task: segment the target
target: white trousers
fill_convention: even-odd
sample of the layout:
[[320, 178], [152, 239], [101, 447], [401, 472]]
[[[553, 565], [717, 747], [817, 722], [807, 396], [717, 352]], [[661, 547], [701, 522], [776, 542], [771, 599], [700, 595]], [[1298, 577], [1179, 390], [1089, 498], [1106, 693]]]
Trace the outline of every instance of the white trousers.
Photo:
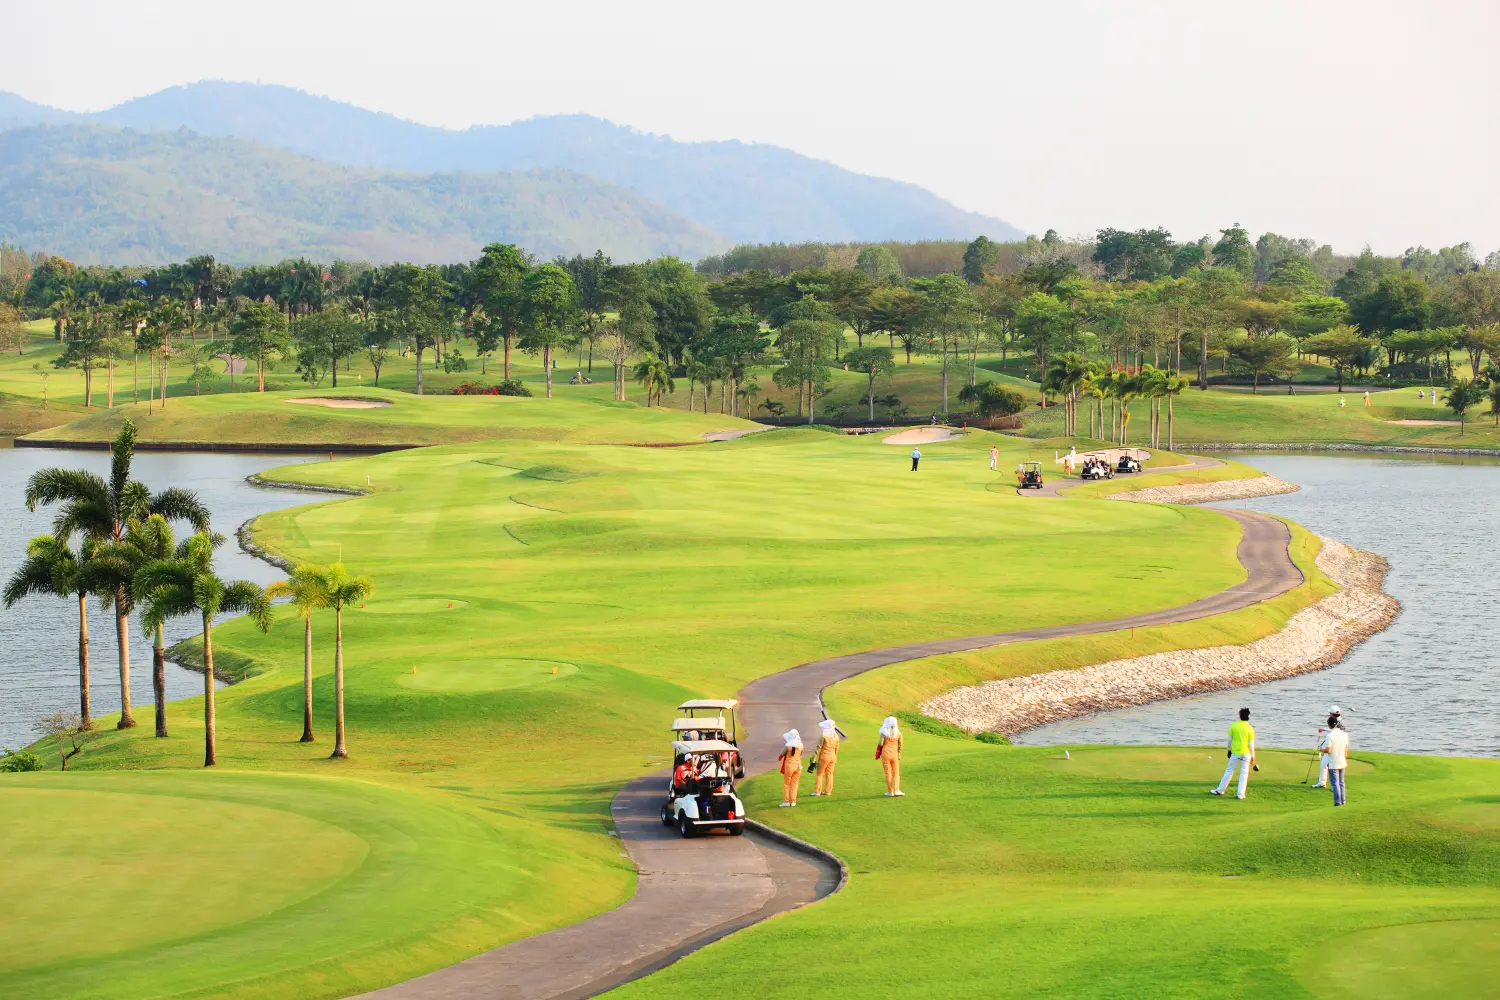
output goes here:
[[1329, 767], [1330, 759], [1328, 754], [1325, 753], [1320, 755], [1320, 761], [1319, 778], [1316, 787], [1327, 787], [1329, 779]]
[[1237, 797], [1241, 799], [1245, 798], [1251, 766], [1251, 760], [1248, 754], [1232, 754], [1229, 758], [1226, 768], [1217, 789], [1220, 795], [1226, 790], [1237, 767], [1239, 768], [1239, 776]]

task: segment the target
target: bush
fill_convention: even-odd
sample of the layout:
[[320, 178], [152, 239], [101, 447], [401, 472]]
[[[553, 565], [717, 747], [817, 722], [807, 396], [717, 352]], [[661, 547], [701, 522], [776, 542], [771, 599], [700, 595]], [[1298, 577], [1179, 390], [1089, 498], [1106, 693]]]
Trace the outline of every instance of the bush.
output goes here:
[[976, 734], [975, 739], [980, 742], [993, 745], [1007, 746], [1011, 743], [1008, 738], [1002, 734], [992, 732], [984, 731]]
[[15, 773], [37, 771], [43, 770], [44, 766], [39, 756], [27, 750], [12, 751], [8, 748], [0, 748], [5, 753], [0, 758], [0, 773]]
[[464, 382], [450, 389], [448, 393], [458, 395], [495, 395], [531, 397], [532, 393], [527, 387], [518, 380], [512, 379], [503, 381], [499, 385], [489, 386], [482, 382]]
[[984, 417], [1010, 416], [1021, 412], [1026, 409], [1026, 398], [1019, 392], [1004, 387], [994, 382], [986, 382], [971, 386], [966, 386], [959, 392], [959, 401], [975, 403], [977, 411]]

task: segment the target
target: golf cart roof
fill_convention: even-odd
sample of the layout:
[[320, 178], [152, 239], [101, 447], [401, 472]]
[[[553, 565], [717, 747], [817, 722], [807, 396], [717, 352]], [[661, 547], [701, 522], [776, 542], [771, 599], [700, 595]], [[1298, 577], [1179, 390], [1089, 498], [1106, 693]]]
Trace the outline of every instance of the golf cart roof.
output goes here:
[[686, 718], [677, 718], [669, 728], [674, 731], [723, 731], [727, 729], [724, 719], [720, 717]]
[[1023, 463], [1024, 465], [1029, 466], [1035, 466], [1040, 468], [1042, 464], [1040, 461], [1028, 460]]
[[674, 752], [678, 754], [690, 754], [728, 752], [736, 752], [738, 748], [731, 744], [721, 740], [698, 740], [696, 741], [674, 741], [672, 745]]
[[733, 710], [737, 708], [737, 699], [692, 699], [682, 703], [678, 707], [678, 711], [705, 710]]

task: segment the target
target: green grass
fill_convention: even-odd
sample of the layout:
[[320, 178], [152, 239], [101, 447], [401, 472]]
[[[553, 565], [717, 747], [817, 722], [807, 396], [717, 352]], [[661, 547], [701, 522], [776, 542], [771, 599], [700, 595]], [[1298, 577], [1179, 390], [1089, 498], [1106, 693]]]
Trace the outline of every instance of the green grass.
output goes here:
[[[133, 921], [146, 930], [123, 944], [104, 929], [111, 907], [0, 909], [0, 939], [21, 933], [54, 951], [0, 954], [0, 995], [138, 997], [149, 964], [165, 993], [231, 998], [335, 997], [423, 972], [547, 927], [612, 907], [632, 888], [628, 863], [609, 836], [607, 806], [618, 786], [660, 763], [671, 706], [690, 694], [725, 695], [747, 680], [809, 659], [905, 641], [1126, 614], [1176, 604], [1233, 584], [1237, 528], [1211, 512], [1124, 504], [1039, 503], [993, 487], [986, 454], [993, 440], [1011, 467], [1032, 445], [985, 432], [925, 447], [921, 474], [911, 475], [904, 448], [802, 428], [688, 448], [637, 448], [592, 441], [695, 432], [703, 417], [560, 400], [499, 400], [539, 426], [560, 412], [576, 422], [542, 434], [285, 468], [271, 475], [372, 493], [263, 517], [256, 534], [264, 545], [299, 559], [334, 560], [377, 580], [377, 595], [345, 615], [351, 760], [331, 763], [330, 616], [315, 617], [317, 743], [300, 745], [301, 625], [285, 610], [267, 638], [235, 621], [215, 630], [220, 655], [236, 654], [252, 677], [220, 693], [218, 773], [201, 774], [200, 706], [193, 699], [171, 706], [172, 739], [105, 730], [65, 774], [0, 776], [0, 814], [10, 818], [9, 843], [34, 845], [94, 809], [89, 805], [13, 808], [13, 795], [95, 787], [104, 781], [121, 806], [60, 855], [88, 859], [91, 890], [107, 898], [137, 891], [143, 868], [159, 875], [163, 888], [138, 903], [152, 912], [190, 913], [204, 897], [204, 918], [186, 932], [177, 917]], [[146, 797], [247, 802], [285, 815], [259, 822], [214, 805], [221, 818], [202, 831], [220, 865], [240, 871], [237, 847], [266, 843], [243, 862], [249, 872], [226, 877], [221, 893], [202, 854], [141, 849], [131, 864], [107, 864], [114, 844], [154, 844], [159, 824]], [[355, 871], [327, 885], [277, 847], [315, 821], [318, 835], [367, 845]], [[403, 399], [389, 410], [329, 411], [335, 420], [399, 413], [410, 404], [445, 406], [450, 422], [483, 412], [490, 399]], [[1098, 573], [1080, 575], [1057, 566], [1056, 548], [1084, 548], [1102, 554]], [[398, 878], [403, 894], [390, 898], [359, 879]], [[263, 420], [273, 398], [240, 413]], [[307, 894], [296, 900], [274, 895], [292, 883]], [[240, 913], [247, 919], [215, 924], [212, 913]], [[227, 395], [197, 405], [243, 406]], [[264, 881], [255, 906], [244, 886]], [[292, 878], [253, 872], [285, 866]]]
[[[610, 995], [625, 999], [680, 996], [707, 979], [750, 984], [765, 998], [817, 996], [1291, 998], [1495, 997], [1497, 908], [1500, 904], [1500, 803], [1487, 791], [1500, 776], [1500, 762], [1357, 754], [1349, 773], [1351, 806], [1335, 812], [1326, 793], [1301, 785], [1310, 759], [1303, 753], [1265, 752], [1245, 803], [1208, 796], [1223, 766], [1222, 749], [1071, 748], [998, 747], [907, 732], [902, 800], [887, 799], [869, 750], [879, 719], [837, 694], [830, 711], [854, 737], [846, 746], [837, 795], [771, 814], [779, 827], [839, 852], [854, 873], [845, 891], [814, 907], [762, 924]], [[751, 810], [772, 808], [780, 791], [763, 778], [752, 784]]]

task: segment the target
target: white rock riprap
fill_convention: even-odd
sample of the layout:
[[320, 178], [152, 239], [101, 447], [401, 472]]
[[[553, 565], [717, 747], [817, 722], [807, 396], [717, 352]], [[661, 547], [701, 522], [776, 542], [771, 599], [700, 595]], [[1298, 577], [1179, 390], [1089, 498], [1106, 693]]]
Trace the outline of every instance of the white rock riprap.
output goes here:
[[1107, 498], [1124, 501], [1193, 504], [1242, 499], [1296, 492], [1301, 488], [1269, 474], [1257, 477], [1205, 483], [1153, 487], [1113, 494]]
[[989, 731], [1008, 735], [1065, 718], [1264, 682], [1324, 668], [1341, 661], [1354, 646], [1387, 626], [1399, 610], [1399, 603], [1382, 590], [1388, 566], [1383, 558], [1325, 538], [1316, 565], [1342, 589], [1292, 616], [1281, 631], [1247, 644], [1176, 651], [996, 681], [951, 691], [923, 703], [921, 711], [974, 732]]

